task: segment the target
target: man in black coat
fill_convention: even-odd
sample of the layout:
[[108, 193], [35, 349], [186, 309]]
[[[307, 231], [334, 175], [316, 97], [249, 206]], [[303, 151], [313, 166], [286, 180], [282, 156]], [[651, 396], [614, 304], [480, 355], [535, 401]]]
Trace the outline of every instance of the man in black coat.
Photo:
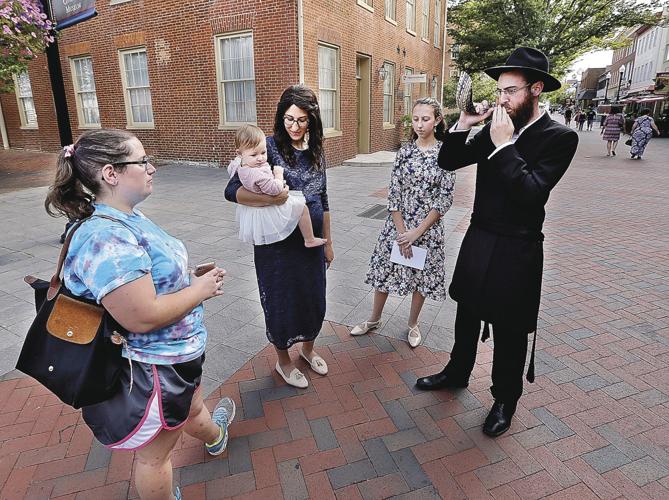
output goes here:
[[[438, 159], [440, 167], [451, 171], [477, 162], [476, 192], [471, 222], [461, 246], [449, 293], [458, 304], [455, 325], [455, 342], [449, 362], [441, 373], [418, 379], [417, 388], [433, 389], [466, 387], [474, 365], [482, 320], [484, 323], [482, 342], [488, 337], [491, 323], [494, 341], [491, 391], [495, 401], [482, 429], [489, 436], [498, 436], [507, 431], [523, 389], [523, 373], [527, 355], [528, 333], [536, 333], [543, 266], [543, 236], [544, 208], [551, 190], [565, 173], [576, 151], [579, 136], [573, 130], [554, 121], [539, 106], [540, 93], [560, 89], [560, 83], [548, 73], [548, 60], [543, 53], [535, 49], [522, 47], [515, 50], [505, 65], [487, 69], [486, 73], [497, 80], [498, 103], [495, 107], [485, 112], [478, 106], [478, 114], [462, 113], [444, 141]], [[470, 128], [492, 115], [492, 120], [467, 143]], [[534, 344], [527, 378], [531, 383], [534, 378]]]

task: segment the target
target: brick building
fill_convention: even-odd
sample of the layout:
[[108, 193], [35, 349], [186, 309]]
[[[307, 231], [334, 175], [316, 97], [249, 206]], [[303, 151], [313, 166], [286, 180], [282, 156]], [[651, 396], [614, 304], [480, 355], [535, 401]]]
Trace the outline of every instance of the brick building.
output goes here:
[[[170, 0], [97, 0], [98, 17], [63, 30], [58, 42], [72, 130], [75, 137], [89, 127], [112, 127], [132, 130], [143, 142], [148, 152], [164, 159], [227, 163], [232, 154], [234, 130], [240, 123], [253, 122], [271, 134], [276, 104], [284, 87], [302, 81], [317, 92], [326, 128], [326, 156], [331, 166], [359, 153], [396, 148], [401, 136], [401, 119], [413, 99], [426, 94], [441, 98], [446, 0], [196, 0], [186, 3]], [[60, 147], [46, 60], [44, 55], [31, 62], [28, 73], [17, 77], [16, 93], [0, 94], [0, 103], [11, 147], [55, 151]], [[405, 85], [401, 77], [405, 73], [425, 74], [424, 82]]]

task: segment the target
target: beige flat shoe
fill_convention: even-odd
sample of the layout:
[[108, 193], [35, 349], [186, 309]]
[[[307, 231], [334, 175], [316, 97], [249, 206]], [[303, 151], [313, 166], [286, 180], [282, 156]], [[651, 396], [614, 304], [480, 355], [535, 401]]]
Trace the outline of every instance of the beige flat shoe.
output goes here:
[[367, 334], [370, 330], [375, 329], [380, 325], [380, 320], [376, 321], [365, 321], [357, 325], [350, 331], [350, 335], [357, 336]]
[[411, 347], [414, 348], [420, 345], [422, 341], [422, 336], [417, 323], [414, 327], [409, 327], [408, 338], [408, 342]]
[[310, 361], [303, 353], [301, 349], [299, 353], [301, 358], [305, 360], [309, 365], [313, 371], [320, 375], [326, 375], [328, 372], [328, 367], [324, 359], [316, 354]]
[[286, 383], [292, 386], [299, 388], [308, 388], [308, 380], [300, 370], [296, 368], [292, 370], [289, 376], [285, 375], [280, 366], [278, 360], [275, 367], [276, 370]]

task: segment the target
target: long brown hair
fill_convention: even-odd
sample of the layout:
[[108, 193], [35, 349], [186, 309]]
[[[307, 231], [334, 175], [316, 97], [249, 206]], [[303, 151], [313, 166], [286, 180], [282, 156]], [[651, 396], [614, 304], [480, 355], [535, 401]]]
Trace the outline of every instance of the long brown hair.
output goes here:
[[274, 140], [281, 155], [290, 167], [294, 167], [296, 163], [295, 154], [291, 139], [284, 124], [284, 114], [293, 104], [308, 114], [308, 149], [303, 152], [315, 170], [320, 170], [324, 168], [323, 153], [323, 127], [317, 97], [311, 89], [303, 85], [293, 85], [284, 90], [277, 107], [274, 125]]
[[[136, 137], [132, 134], [126, 131], [115, 129], [100, 129], [88, 131], [81, 135], [74, 144], [63, 149], [58, 156], [55, 180], [49, 189], [45, 202], [45, 208], [48, 214], [54, 217], [64, 215], [72, 220], [85, 218], [91, 215], [94, 210], [92, 204], [101, 187], [99, 173], [104, 165], [126, 160], [131, 152], [128, 142]], [[116, 169], [122, 171], [124, 167], [120, 167]]]

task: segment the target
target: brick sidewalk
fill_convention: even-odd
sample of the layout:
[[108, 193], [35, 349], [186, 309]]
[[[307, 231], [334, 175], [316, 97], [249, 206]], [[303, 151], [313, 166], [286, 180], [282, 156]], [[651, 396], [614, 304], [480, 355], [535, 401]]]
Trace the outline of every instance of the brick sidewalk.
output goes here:
[[[257, 352], [265, 341], [249, 249], [235, 244], [234, 208], [215, 204], [224, 180], [218, 170], [166, 168], [159, 178], [161, 191], [145, 204], [148, 213], [170, 231], [185, 239], [196, 262], [212, 256], [229, 267], [231, 277], [222, 300], [207, 302], [206, 313], [210, 335], [205, 373], [211, 406], [222, 395], [231, 395], [240, 405], [239, 419], [232, 427], [229, 455], [211, 460], [199, 444], [185, 437], [175, 455], [175, 483], [182, 485], [186, 500], [256, 494], [261, 497], [378, 498], [400, 494], [410, 498], [579, 498], [669, 499], [669, 212], [667, 208], [669, 139], [652, 140], [642, 163], [626, 159], [627, 148], [620, 146], [618, 158], [606, 158], [599, 134], [583, 132], [575, 161], [552, 195], [547, 210], [544, 275], [537, 355], [537, 382], [527, 386], [510, 432], [493, 441], [479, 430], [490, 404], [491, 344], [482, 344], [470, 387], [462, 391], [414, 394], [414, 378], [441, 368], [449, 355], [423, 347], [413, 350], [392, 336], [403, 335], [406, 307], [384, 317], [382, 334], [353, 339], [339, 323], [353, 324], [369, 312], [370, 290], [362, 281], [381, 221], [358, 218], [388, 183], [385, 169], [335, 168], [329, 174], [337, 258], [328, 276], [328, 318], [317, 345], [332, 369], [329, 377], [315, 377], [306, 392], [286, 387], [273, 373], [274, 355], [269, 347]], [[131, 485], [132, 453], [109, 453], [94, 441], [78, 414], [61, 405], [38, 385], [10, 373], [0, 384], [0, 498], [135, 498]], [[42, 190], [27, 190], [0, 198], [7, 222], [2, 231], [10, 256], [53, 259], [61, 221], [48, 221], [38, 209], [44, 196]], [[0, 317], [23, 324], [17, 314], [32, 310], [30, 291], [15, 279], [27, 264], [7, 258], [1, 278]], [[471, 168], [458, 173], [448, 253], [451, 264], [467, 223], [474, 178]], [[423, 311], [421, 322], [432, 326], [427, 341], [445, 351], [452, 336], [451, 300]], [[13, 367], [21, 337], [0, 358]], [[6, 344], [11, 333], [27, 329], [11, 326], [1, 331]], [[218, 214], [202, 227], [202, 213]], [[52, 270], [53, 262], [44, 260], [44, 269]], [[14, 302], [25, 295], [24, 304]]]
[[[528, 386], [509, 432], [495, 441], [481, 434], [480, 425], [492, 400], [488, 390], [492, 354], [489, 344], [481, 345], [476, 368], [468, 390], [421, 393], [414, 388], [415, 378], [439, 370], [449, 355], [422, 347], [412, 350], [405, 342], [376, 335], [352, 338], [344, 326], [326, 323], [319, 339], [320, 351], [331, 369], [327, 378], [309, 373], [303, 361], [297, 365], [312, 379], [308, 390], [298, 390], [285, 385], [272, 368], [276, 357], [270, 347], [264, 349], [207, 399], [210, 409], [222, 395], [233, 397], [238, 405], [238, 417], [232, 427], [228, 451], [219, 458], [207, 457], [200, 442], [184, 436], [173, 456], [175, 483], [181, 485], [185, 499], [250, 498], [421, 498], [580, 498], [667, 498], [669, 494], [669, 457], [665, 450], [669, 440], [669, 407], [656, 389], [649, 389], [629, 397], [627, 383], [608, 385], [604, 391], [595, 387], [603, 380], [597, 376], [557, 384], [547, 377], [538, 377], [537, 383]], [[93, 440], [78, 411], [72, 411], [29, 378], [0, 381], [0, 482], [4, 483], [2, 498], [136, 498], [131, 482], [132, 453], [109, 452]], [[650, 369], [642, 362], [629, 369], [631, 375]]]

